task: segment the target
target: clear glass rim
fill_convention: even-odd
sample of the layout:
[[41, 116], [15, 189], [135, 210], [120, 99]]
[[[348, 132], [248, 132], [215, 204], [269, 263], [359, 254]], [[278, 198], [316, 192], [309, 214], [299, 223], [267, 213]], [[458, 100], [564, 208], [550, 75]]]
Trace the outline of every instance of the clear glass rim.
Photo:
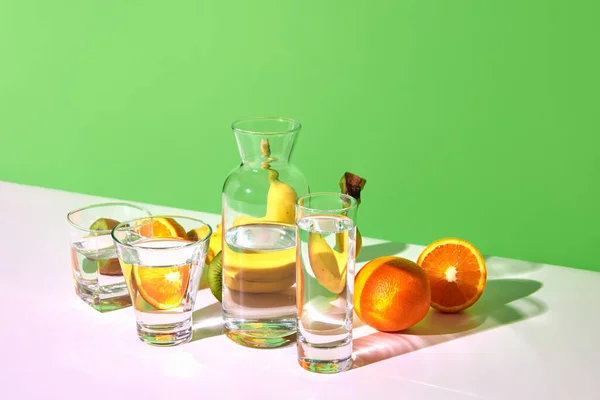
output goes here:
[[[250, 134], [257, 135], [282, 135], [300, 131], [302, 126], [300, 122], [296, 120], [290, 118], [275, 116], [263, 116], [261, 117], [251, 117], [239, 119], [232, 123], [231, 127], [234, 132]], [[292, 124], [292, 128], [278, 131], [260, 131], [243, 129], [236, 126], [244, 122], [257, 121], [265, 121], [269, 120], [283, 122], [287, 122]]]
[[[131, 248], [148, 250], [159, 251], [172, 251], [175, 249], [180, 249], [198, 245], [209, 240], [213, 232], [212, 227], [207, 223], [197, 218], [173, 214], [163, 214], [159, 215], [151, 215], [122, 222], [111, 231], [111, 235], [113, 240], [120, 245]], [[136, 221], [137, 221], [150, 218], [161, 218], [182, 219], [189, 220], [201, 223], [203, 226], [207, 226], [209, 230], [207, 235], [201, 239], [179, 246], [171, 248], [159, 248], [140, 245], [135, 245], [128, 243], [124, 243], [115, 237], [115, 232], [126, 225], [129, 225]], [[133, 226], [128, 226], [128, 228], [133, 228]]]
[[150, 211], [145, 208], [131, 203], [123, 202], [108, 202], [104, 203], [99, 203], [86, 206], [73, 210], [67, 213], [67, 220], [71, 226], [82, 231], [90, 233], [99, 233], [108, 234], [113, 230], [92, 230], [88, 228], [82, 226], [76, 223], [72, 220], [72, 216], [78, 213], [89, 209], [105, 207], [115, 207], [117, 206], [138, 209], [136, 210], [146, 213], [148, 217], [152, 215]]
[[[317, 213], [319, 212], [326, 213], [338, 213], [340, 214], [349, 211], [357, 206], [357, 200], [351, 196], [342, 193], [336, 192], [315, 192], [300, 196], [296, 202], [296, 206], [301, 209]], [[335, 208], [331, 209], [315, 208], [305, 206], [300, 204], [302, 200], [313, 197], [318, 197], [321, 196], [334, 196], [340, 199], [349, 201], [350, 205], [346, 207]]]

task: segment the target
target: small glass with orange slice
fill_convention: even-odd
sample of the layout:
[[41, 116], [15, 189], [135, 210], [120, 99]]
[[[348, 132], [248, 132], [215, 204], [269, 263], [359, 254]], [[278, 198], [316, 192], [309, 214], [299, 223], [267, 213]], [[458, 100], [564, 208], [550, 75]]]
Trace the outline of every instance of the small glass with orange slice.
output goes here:
[[112, 229], [122, 221], [149, 216], [151, 212], [141, 207], [127, 203], [101, 203], [74, 210], [68, 213], [67, 218], [69, 223], [71, 262], [75, 292], [86, 303], [102, 313], [130, 306], [131, 302], [117, 257], [115, 247], [110, 234]]
[[120, 263], [134, 308], [137, 321], [137, 330], [140, 340], [151, 345], [171, 346], [187, 342], [192, 338], [192, 313], [201, 275], [205, 262], [210, 237], [212, 233], [211, 227], [202, 221], [194, 218], [170, 215], [159, 215], [129, 221], [119, 224], [112, 233]]

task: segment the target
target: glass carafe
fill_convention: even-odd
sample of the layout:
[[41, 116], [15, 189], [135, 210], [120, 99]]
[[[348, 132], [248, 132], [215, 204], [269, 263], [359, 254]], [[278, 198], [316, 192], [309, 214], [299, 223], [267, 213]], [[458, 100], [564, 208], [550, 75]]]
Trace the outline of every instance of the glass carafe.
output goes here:
[[225, 334], [241, 345], [258, 348], [273, 348], [295, 343], [297, 326], [296, 317], [296, 253], [295, 206], [297, 198], [310, 191], [303, 173], [290, 163], [290, 157], [301, 126], [299, 122], [290, 119], [277, 117], [259, 117], [235, 121], [232, 127], [242, 159], [241, 165], [231, 172], [224, 183], [222, 201], [223, 251], [222, 255], [223, 271], [223, 297], [222, 302]]

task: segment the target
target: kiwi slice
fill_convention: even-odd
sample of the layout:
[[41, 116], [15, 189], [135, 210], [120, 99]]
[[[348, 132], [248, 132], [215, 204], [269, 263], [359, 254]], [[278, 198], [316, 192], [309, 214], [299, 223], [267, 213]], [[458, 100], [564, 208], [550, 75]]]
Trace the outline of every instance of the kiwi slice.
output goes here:
[[120, 222], [113, 219], [107, 218], [100, 218], [93, 222], [89, 229], [93, 231], [102, 231], [111, 230], [115, 228]]
[[222, 252], [219, 252], [213, 259], [205, 268], [208, 268], [208, 284], [211, 291], [215, 298], [220, 302], [222, 302]]
[[82, 260], [81, 267], [84, 273], [91, 274], [93, 274], [97, 272], [97, 268], [96, 261], [88, 258], [87, 257]]
[[122, 275], [121, 267], [119, 262], [117, 258], [102, 260], [99, 259], [95, 260], [86, 257], [83, 259], [81, 267], [83, 271], [88, 274], [92, 274], [97, 272], [103, 275], [118, 276]]
[[103, 275], [116, 276], [123, 276], [120, 264], [118, 258], [111, 258], [113, 259], [101, 260], [97, 260], [98, 272]]

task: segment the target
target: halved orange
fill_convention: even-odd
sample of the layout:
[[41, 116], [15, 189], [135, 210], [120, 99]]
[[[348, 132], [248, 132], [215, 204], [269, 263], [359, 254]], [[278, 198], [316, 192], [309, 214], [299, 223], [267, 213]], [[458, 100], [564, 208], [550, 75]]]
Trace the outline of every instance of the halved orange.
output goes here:
[[133, 266], [133, 274], [138, 291], [144, 300], [149, 304], [159, 310], [166, 310], [171, 309], [180, 305], [187, 289], [190, 275], [190, 264], [173, 267], [153, 267]]
[[180, 238], [188, 238], [185, 230], [174, 218], [151, 217], [144, 220], [139, 229], [139, 233], [143, 236], [153, 238], [163, 238], [161, 237], [171, 238], [175, 237]]
[[486, 284], [487, 274], [486, 266], [483, 258], [475, 246], [465, 240], [454, 238], [446, 238], [437, 241], [426, 247], [418, 258], [417, 263], [427, 274], [431, 285], [431, 306], [439, 311], [449, 313], [462, 311], [473, 305], [479, 299], [483, 292]]

